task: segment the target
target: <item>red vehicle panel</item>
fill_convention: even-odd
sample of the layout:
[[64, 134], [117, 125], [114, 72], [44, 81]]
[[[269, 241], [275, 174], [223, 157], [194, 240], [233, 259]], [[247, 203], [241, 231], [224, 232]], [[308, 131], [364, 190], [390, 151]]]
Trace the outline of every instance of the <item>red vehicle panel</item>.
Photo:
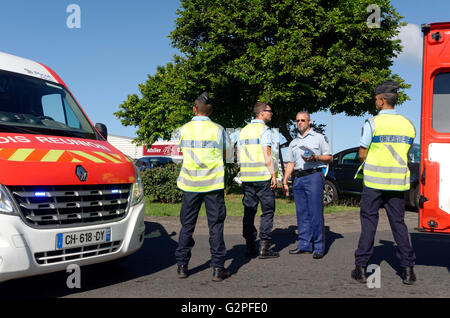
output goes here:
[[433, 232], [450, 233], [450, 162], [449, 158], [450, 152], [450, 107], [448, 107], [450, 100], [450, 22], [421, 25], [424, 34], [422, 101], [421, 146], [421, 190], [419, 226], [422, 230]]

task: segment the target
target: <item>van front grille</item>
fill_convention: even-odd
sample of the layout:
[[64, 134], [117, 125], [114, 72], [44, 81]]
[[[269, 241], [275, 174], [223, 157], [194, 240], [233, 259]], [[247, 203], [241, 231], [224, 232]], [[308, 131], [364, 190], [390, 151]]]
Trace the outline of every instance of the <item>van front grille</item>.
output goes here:
[[131, 185], [129, 184], [118, 184], [114, 185], [94, 185], [72, 186], [12, 186], [8, 187], [15, 199], [26, 222], [33, 227], [47, 228], [74, 227], [82, 225], [86, 225], [99, 224], [113, 221], [117, 221], [125, 217], [126, 214]]
[[120, 247], [122, 241], [115, 241], [113, 242], [90, 245], [81, 247], [73, 248], [69, 248], [44, 252], [35, 253], [35, 259], [37, 263], [41, 265], [50, 264], [56, 264], [61, 263], [67, 261], [84, 259], [90, 257], [110, 254], [116, 252]]

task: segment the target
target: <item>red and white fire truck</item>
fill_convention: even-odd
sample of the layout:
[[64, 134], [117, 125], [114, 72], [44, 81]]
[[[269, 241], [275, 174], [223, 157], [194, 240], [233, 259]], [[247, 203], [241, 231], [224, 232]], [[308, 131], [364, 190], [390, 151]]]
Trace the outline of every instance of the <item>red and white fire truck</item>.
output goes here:
[[139, 173], [130, 160], [106, 141], [107, 136], [106, 127], [100, 124], [94, 127], [67, 87], [57, 74], [48, 67], [36, 62], [0, 52], [0, 282], [10, 279], [63, 270], [70, 264], [87, 265], [121, 258], [134, 252], [142, 246], [145, 232], [143, 191]]

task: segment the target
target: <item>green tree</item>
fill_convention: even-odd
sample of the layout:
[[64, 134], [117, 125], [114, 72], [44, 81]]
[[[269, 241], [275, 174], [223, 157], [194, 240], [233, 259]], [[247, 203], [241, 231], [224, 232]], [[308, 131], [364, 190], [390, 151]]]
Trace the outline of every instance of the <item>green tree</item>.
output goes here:
[[168, 63], [167, 65], [158, 67], [156, 73], [152, 76], [148, 75], [148, 80], [143, 84], [139, 84], [139, 90], [142, 96], [141, 98], [137, 94], [129, 95], [127, 100], [121, 105], [119, 110], [115, 114], [125, 126], [129, 126], [133, 125], [138, 127], [136, 142], [140, 144], [145, 144], [150, 145], [159, 138], [169, 140], [174, 129], [183, 125], [192, 114], [192, 107], [195, 93], [190, 86], [189, 78], [185, 76], [185, 64], [181, 58], [175, 57], [175, 63]]
[[[214, 101], [215, 111], [211, 118], [225, 127], [242, 127], [251, 117], [252, 106], [257, 100], [269, 102], [275, 111], [272, 126], [277, 127], [288, 141], [292, 139], [290, 131], [296, 112], [304, 109], [312, 113], [328, 109], [333, 113], [345, 113], [349, 115], [360, 115], [374, 111], [373, 93], [376, 85], [385, 80], [395, 79], [403, 89], [410, 86], [389, 69], [401, 48], [400, 40], [393, 40], [402, 24], [401, 17], [390, 4], [389, 0], [193, 0], [181, 0], [181, 5], [171, 37], [173, 46], [181, 52], [181, 56], [175, 56], [174, 61], [161, 68], [140, 87], [141, 97], [130, 95], [116, 114], [124, 124], [138, 126], [138, 141], [150, 144], [158, 137], [167, 138], [174, 129], [180, 126], [191, 117], [193, 100], [204, 90], [209, 91]], [[366, 8], [371, 4], [378, 4], [381, 10], [381, 28], [370, 28], [366, 25], [369, 14]], [[400, 103], [409, 98], [400, 91]]]

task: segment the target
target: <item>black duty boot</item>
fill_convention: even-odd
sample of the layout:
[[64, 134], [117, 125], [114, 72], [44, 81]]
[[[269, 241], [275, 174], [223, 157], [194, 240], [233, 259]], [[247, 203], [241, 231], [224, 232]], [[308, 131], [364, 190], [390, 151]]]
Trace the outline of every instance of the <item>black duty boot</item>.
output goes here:
[[183, 279], [188, 277], [188, 266], [186, 265], [178, 265], [177, 270], [177, 274], [178, 278]]
[[351, 277], [357, 281], [361, 283], [366, 283], [367, 281], [367, 277], [366, 279], [367, 274], [366, 271], [366, 267], [364, 267], [356, 265], [354, 270], [351, 273]]
[[254, 258], [254, 257], [258, 256], [258, 251], [257, 246], [255, 241], [251, 240], [246, 240], [246, 251], [245, 256], [250, 258]]
[[260, 243], [259, 255], [258, 258], [263, 259], [271, 258], [275, 258], [279, 257], [279, 253], [272, 250], [270, 246], [270, 242], [267, 240], [261, 240]]
[[223, 268], [213, 267], [213, 276], [212, 280], [216, 282], [218, 282], [222, 281], [227, 278], [230, 277], [230, 273]]
[[402, 267], [402, 275], [403, 283], [408, 285], [412, 285], [414, 284], [416, 280], [416, 276], [414, 272], [413, 267]]

